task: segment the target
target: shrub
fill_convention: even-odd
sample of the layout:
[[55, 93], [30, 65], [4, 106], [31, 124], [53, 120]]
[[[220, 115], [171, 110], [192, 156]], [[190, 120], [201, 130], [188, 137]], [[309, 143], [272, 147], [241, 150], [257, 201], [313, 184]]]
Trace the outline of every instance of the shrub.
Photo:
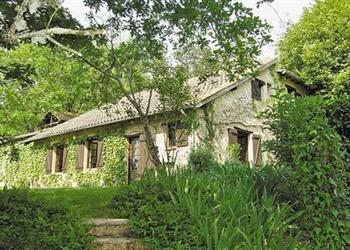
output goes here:
[[115, 209], [117, 217], [128, 218], [132, 221], [132, 226], [131, 231], [133, 235], [144, 239], [151, 249], [188, 249], [199, 248], [203, 243], [199, 232], [199, 228], [195, 223], [184, 206], [172, 198], [171, 191], [167, 185], [157, 180], [152, 173], [149, 173], [142, 181], [134, 182], [120, 190], [113, 200], [113, 205]]
[[289, 95], [280, 95], [277, 103], [262, 115], [267, 121], [268, 128], [273, 132], [275, 138], [266, 144], [266, 148], [275, 154], [280, 164], [290, 169], [290, 182], [294, 185], [292, 189], [296, 190], [295, 195], [296, 207], [306, 211], [299, 224], [304, 231], [304, 238], [320, 249], [325, 246], [334, 249], [338, 249], [350, 245], [350, 239], [348, 235], [350, 228], [349, 193], [346, 184], [349, 174], [345, 162], [345, 152], [341, 147], [341, 139], [336, 130], [330, 127], [324, 111], [325, 102], [321, 97], [315, 97], [295, 98]]
[[207, 171], [198, 173], [193, 171], [169, 172], [159, 169], [156, 175], [151, 173], [145, 178], [124, 188], [113, 200], [114, 207], [118, 216], [130, 218], [133, 224], [132, 231], [139, 237], [145, 237], [152, 249], [243, 249], [247, 248], [266, 249], [282, 249], [295, 247], [297, 237], [291, 235], [289, 226], [296, 216], [291, 216], [290, 205], [278, 205], [274, 196], [270, 194], [263, 188], [261, 193], [255, 191], [257, 173], [245, 165], [237, 163], [231, 163], [223, 166], [213, 165]]
[[228, 145], [226, 150], [229, 157], [228, 156], [228, 161], [240, 161], [241, 157], [240, 158], [241, 154], [241, 149], [242, 151], [240, 144], [231, 144], [229, 145]]
[[76, 214], [61, 206], [30, 199], [25, 191], [13, 190], [5, 190], [0, 193], [0, 249], [91, 249], [92, 240], [88, 233], [88, 229], [79, 219]]
[[202, 172], [207, 170], [214, 165], [217, 164], [215, 157], [212, 150], [209, 145], [203, 144], [201, 145], [200, 145], [196, 148], [192, 149], [189, 156], [189, 167], [196, 172]]

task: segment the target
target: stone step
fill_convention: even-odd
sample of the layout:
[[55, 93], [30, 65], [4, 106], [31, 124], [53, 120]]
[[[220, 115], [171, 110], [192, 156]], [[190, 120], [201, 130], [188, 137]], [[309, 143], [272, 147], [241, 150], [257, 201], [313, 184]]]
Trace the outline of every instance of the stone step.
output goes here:
[[91, 226], [90, 233], [92, 236], [99, 237], [119, 237], [124, 238], [122, 237], [127, 237], [130, 235], [129, 230], [129, 221], [126, 219], [105, 219], [100, 218], [96, 219], [88, 219], [87, 224]]
[[146, 250], [146, 249], [139, 240], [130, 238], [96, 238], [95, 243], [98, 250]]

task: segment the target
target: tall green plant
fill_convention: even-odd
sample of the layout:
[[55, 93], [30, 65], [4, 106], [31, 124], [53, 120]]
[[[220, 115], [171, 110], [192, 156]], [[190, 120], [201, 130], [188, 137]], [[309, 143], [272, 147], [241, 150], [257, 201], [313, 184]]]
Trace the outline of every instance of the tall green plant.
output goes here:
[[341, 138], [334, 128], [330, 127], [324, 109], [325, 101], [320, 97], [295, 98], [289, 95], [280, 95], [276, 104], [261, 115], [266, 119], [267, 126], [274, 133], [274, 138], [265, 144], [266, 148], [275, 154], [280, 164], [290, 169], [292, 174], [290, 177], [296, 191], [296, 207], [305, 210], [305, 219], [299, 220], [299, 225], [304, 231], [304, 237], [314, 245], [321, 248], [327, 246], [333, 249], [337, 249], [350, 245], [350, 239], [347, 235], [350, 230], [350, 211], [349, 190], [346, 183], [349, 178], [349, 173], [345, 161], [345, 153], [341, 146]]
[[179, 182], [176, 192], [178, 200], [187, 207], [191, 215], [197, 222], [201, 230], [201, 235], [206, 239], [206, 249], [276, 249], [281, 248], [292, 249], [297, 242], [295, 237], [288, 235], [288, 227], [299, 214], [291, 215], [291, 207], [287, 205], [281, 206], [277, 205], [275, 197], [265, 191], [259, 195], [255, 188], [256, 175], [253, 170], [244, 165], [231, 163], [213, 168], [208, 174], [193, 176], [188, 176], [186, 181]]
[[217, 164], [214, 154], [209, 144], [201, 144], [196, 148], [192, 148], [192, 149], [189, 156], [189, 162], [188, 164], [191, 169], [196, 172], [201, 172], [206, 171], [212, 167]]

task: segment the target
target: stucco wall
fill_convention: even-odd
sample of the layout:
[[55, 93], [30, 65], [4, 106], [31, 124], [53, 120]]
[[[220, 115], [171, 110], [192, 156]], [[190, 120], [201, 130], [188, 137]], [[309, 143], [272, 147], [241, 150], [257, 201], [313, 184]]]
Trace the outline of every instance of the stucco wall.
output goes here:
[[[251, 94], [251, 81], [250, 79], [244, 82], [236, 88], [215, 99], [211, 104], [212, 106], [212, 119], [215, 126], [215, 135], [212, 142], [216, 154], [219, 161], [224, 162], [228, 156], [227, 150], [229, 137], [228, 132], [228, 128], [239, 128], [243, 130], [251, 132], [251, 133], [248, 137], [248, 160], [252, 163], [254, 158], [253, 153], [253, 135], [260, 135], [263, 142], [272, 136], [268, 131], [264, 130], [262, 121], [256, 116], [271, 103], [271, 95], [275, 94], [275, 89], [279, 88], [281, 84], [279, 81], [274, 80], [274, 77], [270, 69], [265, 69], [256, 77], [266, 83], [262, 88], [262, 101], [253, 100]], [[204, 137], [205, 131], [204, 112], [202, 111], [199, 116], [202, 126], [195, 132], [197, 145]], [[263, 162], [266, 162], [273, 157], [265, 152], [263, 155]]]

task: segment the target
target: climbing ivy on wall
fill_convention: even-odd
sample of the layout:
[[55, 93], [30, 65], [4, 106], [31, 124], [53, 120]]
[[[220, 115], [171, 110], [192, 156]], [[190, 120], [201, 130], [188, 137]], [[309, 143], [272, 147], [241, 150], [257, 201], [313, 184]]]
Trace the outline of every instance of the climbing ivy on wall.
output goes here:
[[126, 152], [126, 141], [123, 136], [115, 135], [107, 135], [103, 137], [103, 150], [104, 164], [102, 168], [90, 170], [85, 172], [77, 172], [75, 167], [76, 161], [76, 141], [67, 143], [68, 151], [68, 157], [67, 172], [54, 174], [45, 174], [45, 165], [47, 150], [46, 145], [20, 144], [0, 148], [0, 183], [5, 184], [10, 187], [43, 187], [47, 188], [58, 187], [97, 186], [110, 186], [119, 185], [125, 183], [127, 179], [126, 164], [125, 160]]

